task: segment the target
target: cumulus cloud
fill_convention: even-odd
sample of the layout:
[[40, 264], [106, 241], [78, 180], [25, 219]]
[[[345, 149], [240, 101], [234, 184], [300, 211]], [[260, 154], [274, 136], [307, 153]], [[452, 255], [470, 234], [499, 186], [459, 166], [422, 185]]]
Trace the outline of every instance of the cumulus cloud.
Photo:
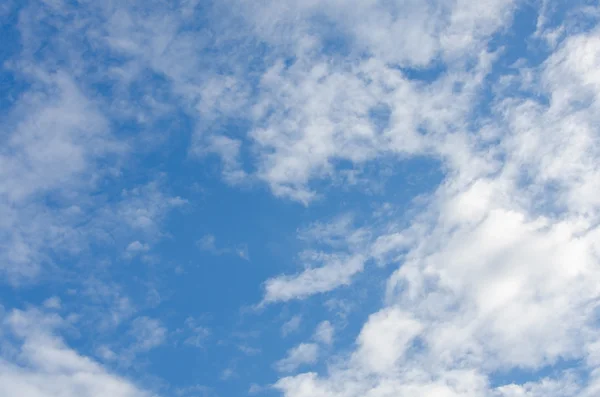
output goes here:
[[423, 326], [409, 314], [403, 313], [399, 310], [394, 308], [389, 308], [372, 315], [364, 326], [357, 340], [359, 346], [354, 358], [360, 362], [360, 365], [365, 367], [368, 371], [381, 372], [389, 371], [394, 366], [395, 362], [403, 357], [413, 338], [420, 334]]

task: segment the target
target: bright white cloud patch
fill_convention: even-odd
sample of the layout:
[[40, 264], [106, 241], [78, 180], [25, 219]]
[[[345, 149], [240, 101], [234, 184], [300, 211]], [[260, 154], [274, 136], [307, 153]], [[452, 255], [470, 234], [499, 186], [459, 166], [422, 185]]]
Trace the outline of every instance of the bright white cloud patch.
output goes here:
[[265, 284], [265, 302], [286, 301], [299, 298], [304, 298], [313, 294], [318, 293], [326, 292], [341, 286], [350, 284], [352, 276], [361, 271], [364, 265], [364, 260], [361, 256], [351, 257], [335, 257], [324, 258], [326, 262], [322, 267], [312, 268], [306, 270], [296, 276], [281, 276], [268, 280]]
[[412, 339], [420, 333], [422, 329], [422, 325], [416, 320], [394, 308], [382, 310], [382, 311], [372, 315], [364, 326], [357, 340], [359, 346], [355, 357], [366, 370], [377, 372], [384, 372], [392, 369], [396, 361], [402, 358], [407, 350]]

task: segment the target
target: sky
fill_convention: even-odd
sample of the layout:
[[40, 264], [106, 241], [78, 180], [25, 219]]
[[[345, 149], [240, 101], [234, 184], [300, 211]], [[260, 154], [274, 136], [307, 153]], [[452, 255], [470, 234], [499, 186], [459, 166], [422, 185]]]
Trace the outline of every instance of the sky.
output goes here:
[[0, 397], [595, 397], [600, 392], [600, 2], [588, 0], [2, 0], [0, 10]]

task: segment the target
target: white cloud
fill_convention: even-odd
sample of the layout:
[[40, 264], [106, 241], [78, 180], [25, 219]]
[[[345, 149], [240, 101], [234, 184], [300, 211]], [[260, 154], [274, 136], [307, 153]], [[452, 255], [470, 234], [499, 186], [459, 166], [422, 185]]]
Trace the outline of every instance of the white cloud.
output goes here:
[[[119, 204], [117, 210], [117, 215], [120, 220], [134, 230], [153, 238], [161, 235], [160, 227], [160, 223], [171, 209], [186, 205], [187, 201], [178, 196], [174, 197], [169, 197], [160, 189], [161, 181], [154, 181], [145, 185], [121, 191], [122, 200]], [[113, 209], [107, 209], [108, 212]]]
[[106, 118], [101, 114], [96, 104], [88, 99], [73, 79], [63, 72], [47, 73], [41, 70], [35, 70], [32, 74], [40, 80], [40, 88], [23, 94], [13, 109], [9, 122], [3, 125], [5, 146], [0, 159], [2, 166], [0, 194], [9, 203], [19, 203], [37, 194], [41, 194], [58, 189], [76, 189], [85, 185], [85, 178], [95, 177], [94, 162], [124, 148], [123, 144], [118, 144], [111, 135]]
[[[490, 55], [479, 51], [485, 48], [485, 40], [511, 20], [514, 4], [513, 0], [492, 0], [478, 3], [437, 1], [428, 2], [408, 1], [398, 4], [391, 2], [353, 1], [349, 8], [334, 0], [322, 2], [287, 1], [244, 5], [243, 12], [256, 34], [275, 45], [276, 60], [263, 75], [259, 87], [259, 98], [252, 111], [255, 126], [250, 135], [258, 152], [258, 177], [268, 183], [276, 195], [290, 198], [306, 203], [319, 196], [310, 183], [317, 179], [334, 179], [340, 176], [336, 164], [340, 161], [350, 162], [353, 175], [372, 160], [391, 155], [408, 156], [425, 154], [454, 155], [440, 146], [455, 145], [438, 134], [460, 130], [470, 108], [470, 103], [489, 65]], [[402, 69], [408, 67], [424, 68], [442, 62], [449, 71], [430, 84], [408, 79], [411, 72]], [[381, 107], [389, 110], [389, 119], [382, 123], [373, 119], [373, 112]], [[440, 145], [433, 145], [439, 137]]]
[[364, 258], [359, 255], [354, 256], [333, 256], [323, 259], [325, 263], [322, 267], [314, 268], [310, 268], [295, 276], [281, 276], [270, 279], [265, 282], [265, 296], [262, 303], [270, 303], [280, 301], [284, 302], [294, 299], [301, 299], [317, 293], [323, 293], [344, 285], [349, 285], [353, 276], [363, 270], [364, 264]]
[[138, 255], [144, 254], [150, 251], [150, 245], [146, 243], [143, 243], [137, 240], [136, 240], [132, 242], [125, 248], [125, 252], [124, 256], [129, 259], [136, 257]]
[[[0, 224], [0, 259], [2, 271], [15, 282], [36, 277], [48, 262], [47, 253], [48, 247], [67, 253], [78, 253], [80, 240], [74, 224], [81, 215], [80, 205], [85, 205], [85, 199], [76, 199], [80, 194], [84, 194], [105, 171], [96, 169], [96, 162], [121, 153], [126, 148], [111, 136], [106, 118], [101, 114], [96, 104], [88, 99], [72, 78], [63, 72], [49, 73], [34, 68], [29, 74], [35, 87], [21, 96], [6, 117], [1, 128], [2, 144], [3, 148], [0, 152], [0, 211], [3, 215]], [[50, 211], [43, 203], [43, 197], [50, 197], [58, 204]]]
[[[50, 72], [27, 64], [20, 69], [25, 78], [31, 82], [31, 88], [20, 96], [5, 117], [2, 129], [3, 149], [0, 153], [0, 211], [3, 215], [0, 224], [1, 269], [15, 283], [34, 280], [47, 268], [55, 265], [51, 258], [51, 251], [72, 255], [82, 254], [92, 240], [107, 242], [107, 237], [125, 221], [130, 228], [129, 232], [145, 231], [159, 234], [159, 222], [167, 210], [182, 205], [181, 198], [170, 198], [160, 192], [156, 184], [125, 191], [118, 209], [92, 194], [100, 182], [116, 175], [119, 161], [128, 153], [129, 145], [116, 139], [112, 133], [109, 122], [100, 104], [87, 96], [84, 87], [65, 71]], [[153, 205], [141, 208], [143, 200]]]
[[347, 214], [332, 220], [326, 223], [318, 222], [298, 231], [298, 238], [319, 250], [307, 249], [300, 252], [299, 258], [303, 263], [305, 270], [293, 275], [282, 275], [268, 279], [264, 284], [265, 294], [262, 304], [306, 298], [312, 295], [327, 292], [342, 286], [349, 285], [356, 274], [362, 272], [369, 255], [370, 230], [353, 226], [353, 217]]
[[145, 316], [141, 316], [134, 319], [131, 324], [131, 328], [129, 334], [135, 339], [135, 343], [132, 349], [137, 352], [143, 352], [148, 351], [160, 345], [165, 341], [167, 333], [167, 329], [163, 326], [159, 320]]
[[328, 321], [322, 321], [317, 327], [314, 334], [314, 339], [317, 341], [322, 343], [326, 345], [331, 345], [333, 342], [335, 330], [331, 323]]
[[196, 243], [199, 249], [213, 254], [218, 256], [223, 255], [234, 255], [239, 257], [245, 260], [250, 260], [249, 257], [248, 248], [246, 244], [241, 244], [234, 247], [218, 247], [216, 243], [216, 239], [214, 235], [208, 234], [204, 236]]
[[62, 326], [63, 321], [59, 316], [43, 313], [32, 309], [24, 312], [16, 310], [9, 313], [3, 321], [5, 329], [16, 337], [11, 349], [16, 355], [6, 354], [4, 348], [0, 361], [0, 395], [13, 396], [60, 397], [73, 397], [78, 396], [99, 397], [108, 395], [118, 397], [151, 397], [155, 394], [142, 390], [127, 380], [111, 373], [90, 358], [81, 355], [64, 344], [63, 340], [55, 334], [55, 329]]
[[414, 0], [399, 2], [377, 2], [365, 0], [354, 0], [349, 3], [337, 0], [311, 1], [287, 0], [288, 1], [244, 4], [243, 12], [247, 14], [257, 34], [266, 40], [284, 49], [290, 48], [297, 55], [315, 54], [328, 39], [342, 39], [349, 48], [342, 48], [352, 55], [365, 52], [378, 59], [403, 66], [423, 67], [434, 61], [440, 55], [452, 61], [460, 55], [469, 57], [480, 46], [483, 39], [487, 38], [510, 20], [515, 1], [509, 0], [488, 0], [476, 3], [465, 1], [451, 1], [437, 0], [429, 2]]
[[209, 234], [202, 237], [197, 243], [198, 247], [202, 250], [205, 251], [214, 252], [218, 252], [215, 242], [216, 240], [214, 236]]
[[237, 376], [235, 369], [230, 367], [231, 368], [227, 368], [222, 371], [220, 377], [221, 380], [228, 380], [232, 378]]
[[148, 244], [142, 243], [141, 242], [136, 240], [132, 242], [127, 246], [126, 251], [132, 253], [144, 252], [149, 250], [149, 248]]
[[[600, 34], [596, 28], [567, 37], [539, 67], [529, 68], [516, 78], [509, 89], [496, 92], [491, 117], [476, 121], [473, 135], [433, 127], [427, 145], [436, 140], [431, 149], [440, 154], [446, 167], [446, 178], [425, 209], [406, 230], [376, 234], [371, 252], [374, 257], [397, 258], [400, 266], [388, 281], [386, 305], [364, 324], [350, 359], [341, 359], [324, 374], [306, 373], [280, 379], [275, 386], [287, 397], [323, 396], [328, 397], [412, 395], [473, 396], [593, 396], [598, 392], [597, 303], [600, 298], [599, 245], [600, 240], [598, 191], [600, 151], [598, 141]], [[530, 382], [501, 384], [503, 372], [520, 369], [530, 374]], [[468, 128], [460, 112], [446, 120]], [[557, 369], [565, 362], [580, 362], [564, 372]], [[468, 31], [479, 22], [463, 21]], [[538, 379], [538, 372], [548, 372], [547, 378]], [[407, 119], [420, 111], [409, 109]], [[301, 83], [288, 89], [301, 91]], [[466, 38], [478, 43], [477, 34]], [[457, 107], [462, 104], [459, 93]]]
[[422, 330], [423, 325], [409, 314], [395, 308], [389, 308], [372, 315], [364, 326], [357, 340], [358, 345], [359, 345], [354, 357], [367, 371], [382, 372], [388, 371], [393, 368], [396, 361], [402, 358], [409, 346], [412, 339], [419, 335]]
[[278, 371], [285, 372], [291, 372], [303, 365], [309, 364], [313, 364], [318, 360], [319, 349], [318, 345], [311, 343], [303, 343], [287, 351], [286, 357], [278, 361], [275, 366]]
[[96, 355], [105, 361], [112, 361], [116, 359], [118, 357], [116, 353], [111, 349], [107, 346], [104, 345], [100, 346], [96, 349]]
[[[267, 67], [256, 88], [260, 96], [254, 101], [240, 71], [222, 67], [235, 61], [204, 56], [213, 43], [197, 34], [179, 32], [191, 9], [165, 7], [143, 18], [127, 5], [107, 3], [99, 6], [108, 24], [63, 23], [65, 44], [80, 36], [126, 57], [127, 61], [103, 73], [127, 87], [148, 69], [165, 75], [171, 93], [198, 124], [191, 153], [213, 152], [221, 157], [224, 179], [234, 184], [248, 176], [241, 158], [247, 148], [256, 171], [250, 175], [268, 184], [275, 195], [307, 203], [320, 195], [314, 181], [340, 179], [339, 163], [350, 164], [350, 175], [383, 158], [397, 161], [422, 154], [441, 161], [446, 177], [422, 214], [404, 231], [390, 218], [390, 232], [374, 228], [355, 234], [344, 220], [313, 229], [313, 239], [328, 244], [327, 250], [303, 252], [306, 265], [298, 274], [267, 279], [263, 303], [300, 299], [350, 284], [370, 259], [401, 264], [388, 283], [386, 307], [371, 316], [357, 338], [355, 351], [324, 374], [309, 373], [283, 378], [275, 384], [287, 397], [329, 397], [418, 395], [445, 396], [593, 396], [599, 389], [595, 307], [600, 295], [597, 265], [600, 254], [599, 203], [599, 31], [565, 28], [545, 32], [546, 21], [538, 25], [555, 52], [540, 67], [522, 68], [493, 87], [496, 98], [490, 117], [479, 118], [477, 103], [496, 55], [486, 53], [489, 38], [507, 24], [517, 3], [511, 0], [461, 1], [353, 1], [349, 4], [335, 1], [228, 2], [262, 40], [278, 48], [264, 59]], [[2, 270], [14, 279], [35, 277], [48, 261], [48, 247], [76, 254], [83, 246], [76, 226], [86, 209], [98, 207], [88, 195], [102, 175], [95, 162], [108, 161], [113, 172], [126, 146], [114, 140], [100, 105], [85, 95], [84, 69], [74, 65], [66, 72], [50, 73], [31, 67], [28, 56], [43, 48], [32, 10], [22, 13], [24, 56], [14, 67], [28, 72], [33, 88], [21, 97], [7, 119], [0, 164], [0, 233]], [[75, 389], [94, 395], [138, 396], [144, 393], [68, 348], [58, 338], [32, 332], [29, 324], [10, 325], [24, 340], [19, 348], [26, 364], [2, 361], [2, 386], [7, 394], [69, 395]], [[156, 183], [124, 191], [120, 202], [100, 213], [116, 215], [126, 228], [124, 242], [153, 241], [162, 235], [161, 223], [169, 209], [182, 205], [184, 200], [164, 194]], [[588, 377], [568, 376], [494, 387], [489, 382], [496, 372], [519, 368], [536, 371], [569, 359], [579, 360]], [[128, 95], [118, 91], [110, 110], [145, 125], [171, 107], [153, 93], [144, 96], [142, 110], [128, 102]], [[158, 321], [146, 317], [133, 321], [139, 349], [149, 349], [163, 342], [166, 331]], [[275, 366], [284, 372], [318, 360], [319, 345], [307, 343], [295, 347]], [[113, 325], [132, 315], [135, 309], [124, 295], [110, 293]], [[220, 123], [227, 118], [248, 118], [253, 129], [247, 137], [223, 134]], [[425, 75], [439, 62], [446, 70], [429, 81], [410, 80], [408, 67]], [[66, 191], [62, 208], [49, 210], [39, 197]], [[113, 222], [94, 221], [95, 233], [105, 236], [118, 229]], [[389, 109], [389, 120], [373, 120], [374, 109]], [[341, 45], [320, 53], [329, 38]], [[76, 26], [86, 26], [94, 35], [80, 34]], [[236, 35], [249, 35], [243, 22]], [[207, 58], [214, 64], [201, 74]], [[81, 367], [81, 377], [55, 375], [69, 375]], [[59, 59], [76, 59], [60, 52]], [[48, 316], [41, 323], [60, 321]]]
[[47, 299], [43, 302], [43, 306], [48, 309], [60, 309], [61, 307], [61, 300], [58, 296], [54, 296]]
[[103, 282], [96, 279], [93, 278], [85, 280], [81, 292], [75, 291], [75, 293], [81, 293], [81, 300], [85, 299], [87, 306], [88, 313], [101, 331], [107, 331], [115, 328], [133, 316], [138, 309], [129, 296], [123, 292], [123, 288], [116, 284]]
[[190, 335], [187, 336], [184, 342], [186, 345], [193, 346], [199, 348], [205, 347], [206, 340], [210, 334], [210, 330], [206, 327], [198, 324], [196, 320], [192, 317], [188, 317], [185, 321], [186, 330], [184, 332]]
[[292, 333], [296, 332], [299, 328], [302, 322], [302, 316], [300, 315], [296, 315], [282, 325], [281, 329], [281, 333], [284, 337]]
[[238, 349], [245, 354], [250, 356], [259, 354], [260, 352], [261, 354], [261, 349], [259, 348], [254, 347], [245, 345], [238, 345]]
[[214, 153], [220, 157], [222, 165], [222, 175], [224, 180], [228, 183], [233, 185], [237, 185], [250, 182], [251, 178], [246, 173], [243, 169], [240, 159], [241, 141], [237, 139], [233, 139], [226, 136], [218, 135], [213, 135], [208, 138], [204, 146], [196, 142], [194, 153], [197, 154]]
[[264, 390], [264, 387], [261, 386], [257, 384], [251, 384], [248, 390], [248, 394], [250, 395], [254, 395], [259, 393]]
[[175, 396], [181, 396], [185, 397], [186, 396], [203, 397], [214, 396], [215, 394], [214, 390], [210, 387], [205, 385], [198, 384], [191, 386], [175, 389]]

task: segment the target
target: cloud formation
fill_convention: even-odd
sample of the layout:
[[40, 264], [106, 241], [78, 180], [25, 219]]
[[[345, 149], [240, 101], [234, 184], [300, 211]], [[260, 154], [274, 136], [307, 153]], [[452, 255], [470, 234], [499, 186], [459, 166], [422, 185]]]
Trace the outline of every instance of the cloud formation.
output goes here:
[[81, 355], [67, 346], [62, 339], [55, 334], [55, 330], [66, 325], [65, 320], [54, 314], [48, 314], [35, 309], [24, 311], [12, 311], [3, 316], [3, 333], [10, 336], [11, 342], [0, 359], [0, 394], [5, 395], [52, 397], [64, 396], [68, 397], [75, 396], [98, 397], [108, 395], [119, 397], [152, 397], [156, 394], [145, 391], [126, 379], [113, 374], [92, 359]]
[[[452, 0], [244, 1], [203, 2], [189, 1], [64, 2], [31, 0], [0, 5], [0, 17], [19, 39], [2, 65], [0, 80], [11, 81], [7, 98], [0, 100], [0, 271], [10, 297], [1, 330], [7, 340], [0, 350], [0, 394], [49, 397], [74, 395], [132, 397], [153, 395], [89, 357], [86, 348], [110, 364], [122, 353], [130, 360], [166, 344], [170, 322], [185, 324], [184, 348], [236, 346], [225, 360], [213, 352], [227, 367], [214, 370], [231, 383], [243, 372], [239, 350], [265, 357], [260, 365], [274, 370], [270, 378], [253, 379], [251, 391], [259, 394], [268, 383], [285, 397], [379, 397], [405, 395], [496, 397], [529, 396], [594, 396], [600, 391], [597, 307], [600, 300], [600, 38], [598, 5], [585, 1]], [[195, 272], [173, 281], [173, 262], [195, 262], [197, 249], [216, 255], [233, 254], [248, 260], [247, 246], [221, 247], [214, 235], [240, 233], [265, 249], [252, 272]], [[229, 328], [249, 326], [236, 310], [259, 301], [264, 313], [285, 306], [291, 320], [274, 334], [300, 338], [291, 347], [274, 343], [268, 326], [263, 325], [251, 347], [228, 340]], [[413, 164], [404, 171], [425, 180], [420, 163], [434, 163], [440, 178], [412, 197], [408, 186], [386, 180], [403, 164]], [[337, 294], [367, 312], [343, 313], [352, 325], [323, 318], [322, 306]], [[228, 202], [218, 199], [200, 217], [191, 186], [205, 171], [204, 188], [237, 198]], [[192, 320], [205, 306], [216, 312], [218, 346], [207, 346], [208, 329]], [[213, 388], [195, 380], [170, 391], [211, 395]], [[68, 332], [100, 339], [69, 348]], [[285, 240], [288, 226], [297, 233], [293, 244]], [[175, 210], [190, 211], [190, 217], [171, 218]], [[386, 277], [385, 288], [368, 277]]]

